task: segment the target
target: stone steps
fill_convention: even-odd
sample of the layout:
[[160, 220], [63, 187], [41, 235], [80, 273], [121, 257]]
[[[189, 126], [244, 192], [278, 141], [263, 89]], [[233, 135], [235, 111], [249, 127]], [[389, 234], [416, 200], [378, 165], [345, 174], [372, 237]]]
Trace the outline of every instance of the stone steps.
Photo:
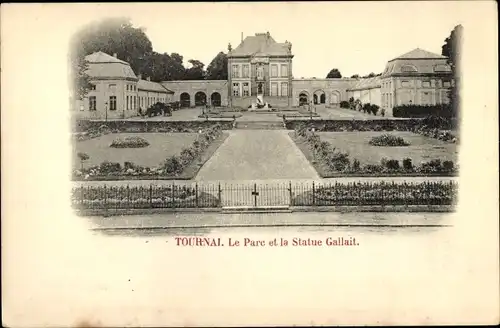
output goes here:
[[242, 121], [244, 122], [236, 122], [234, 128], [237, 129], [261, 130], [281, 130], [285, 129], [282, 122], [276, 121], [250, 121], [246, 122]]

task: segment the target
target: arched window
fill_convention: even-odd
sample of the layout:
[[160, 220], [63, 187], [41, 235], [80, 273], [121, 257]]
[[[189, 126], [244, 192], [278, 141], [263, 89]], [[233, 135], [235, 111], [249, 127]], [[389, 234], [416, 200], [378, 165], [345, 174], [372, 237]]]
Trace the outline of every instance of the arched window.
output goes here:
[[415, 66], [411, 65], [405, 65], [401, 67], [401, 72], [406, 73], [414, 72], [418, 72], [417, 68]]

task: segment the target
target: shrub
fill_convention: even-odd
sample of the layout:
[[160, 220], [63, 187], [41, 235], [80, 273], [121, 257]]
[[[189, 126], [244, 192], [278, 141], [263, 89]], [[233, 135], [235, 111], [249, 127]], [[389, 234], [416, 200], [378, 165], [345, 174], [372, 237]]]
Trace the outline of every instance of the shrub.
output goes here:
[[110, 146], [110, 147], [117, 148], [141, 148], [149, 146], [149, 142], [143, 138], [136, 136], [132, 136], [130, 137], [126, 137], [122, 139], [120, 138], [114, 139]]
[[403, 159], [403, 167], [405, 171], [413, 171], [413, 167], [412, 160], [411, 158], [407, 158]]
[[382, 172], [383, 168], [381, 165], [372, 164], [368, 164], [363, 167], [363, 171], [367, 173], [378, 173]]
[[425, 173], [434, 173], [441, 172], [442, 170], [442, 164], [440, 159], [433, 159], [435, 160], [430, 160], [432, 161], [422, 163], [419, 169], [420, 169], [420, 172]]
[[379, 109], [379, 106], [375, 104], [372, 104], [371, 107], [371, 113], [372, 111], [373, 115], [377, 116], [376, 115]]
[[121, 164], [117, 162], [113, 162], [105, 161], [101, 163], [98, 168], [101, 173], [106, 174], [112, 173], [116, 173], [121, 171]]
[[360, 168], [360, 163], [358, 159], [354, 159], [352, 163], [352, 169], [355, 173], [356, 172], [360, 171], [361, 167]]
[[166, 173], [171, 174], [178, 173], [182, 170], [182, 166], [181, 162], [178, 157], [174, 155], [166, 159], [166, 160], [164, 164], [164, 168], [166, 172]]
[[388, 134], [383, 134], [383, 135], [375, 137], [372, 138], [369, 142], [370, 145], [375, 146], [388, 146], [392, 147], [403, 146], [408, 146], [411, 144], [406, 141], [403, 138]]
[[347, 101], [341, 101], [340, 103], [340, 107], [343, 108], [349, 108], [350, 106], [349, 102]]
[[343, 171], [349, 167], [350, 163], [350, 161], [348, 157], [348, 153], [344, 153], [336, 151], [335, 151], [331, 153], [327, 159], [327, 165], [332, 169], [336, 171]]
[[370, 113], [371, 111], [371, 104], [369, 103], [365, 103], [362, 108], [363, 112], [366, 113]]
[[444, 171], [449, 173], [453, 172], [455, 168], [454, 165], [453, 161], [451, 161], [447, 160], [442, 163], [442, 166]]
[[400, 168], [399, 161], [394, 159], [389, 159], [391, 160], [387, 160], [386, 164], [386, 168], [390, 171], [398, 171]]

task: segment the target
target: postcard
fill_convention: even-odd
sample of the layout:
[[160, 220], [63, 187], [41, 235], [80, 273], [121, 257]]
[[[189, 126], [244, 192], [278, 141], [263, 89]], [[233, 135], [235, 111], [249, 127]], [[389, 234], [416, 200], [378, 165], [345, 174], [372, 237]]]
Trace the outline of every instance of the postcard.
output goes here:
[[3, 324], [9, 327], [218, 326], [499, 324], [498, 181], [498, 71], [496, 3], [485, 1], [407, 2], [353, 2], [339, 2], [6, 4], [2, 6], [2, 278]]

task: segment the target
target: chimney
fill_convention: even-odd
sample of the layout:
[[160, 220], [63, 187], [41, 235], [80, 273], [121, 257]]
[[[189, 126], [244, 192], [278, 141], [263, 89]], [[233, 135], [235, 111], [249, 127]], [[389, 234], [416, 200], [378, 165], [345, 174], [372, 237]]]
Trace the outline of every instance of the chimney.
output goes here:
[[117, 53], [115, 53], [114, 52], [113, 57], [117, 58]]
[[243, 42], [243, 32], [241, 32], [241, 42]]
[[148, 75], [147, 80], [147, 81], [151, 81], [151, 79]]

